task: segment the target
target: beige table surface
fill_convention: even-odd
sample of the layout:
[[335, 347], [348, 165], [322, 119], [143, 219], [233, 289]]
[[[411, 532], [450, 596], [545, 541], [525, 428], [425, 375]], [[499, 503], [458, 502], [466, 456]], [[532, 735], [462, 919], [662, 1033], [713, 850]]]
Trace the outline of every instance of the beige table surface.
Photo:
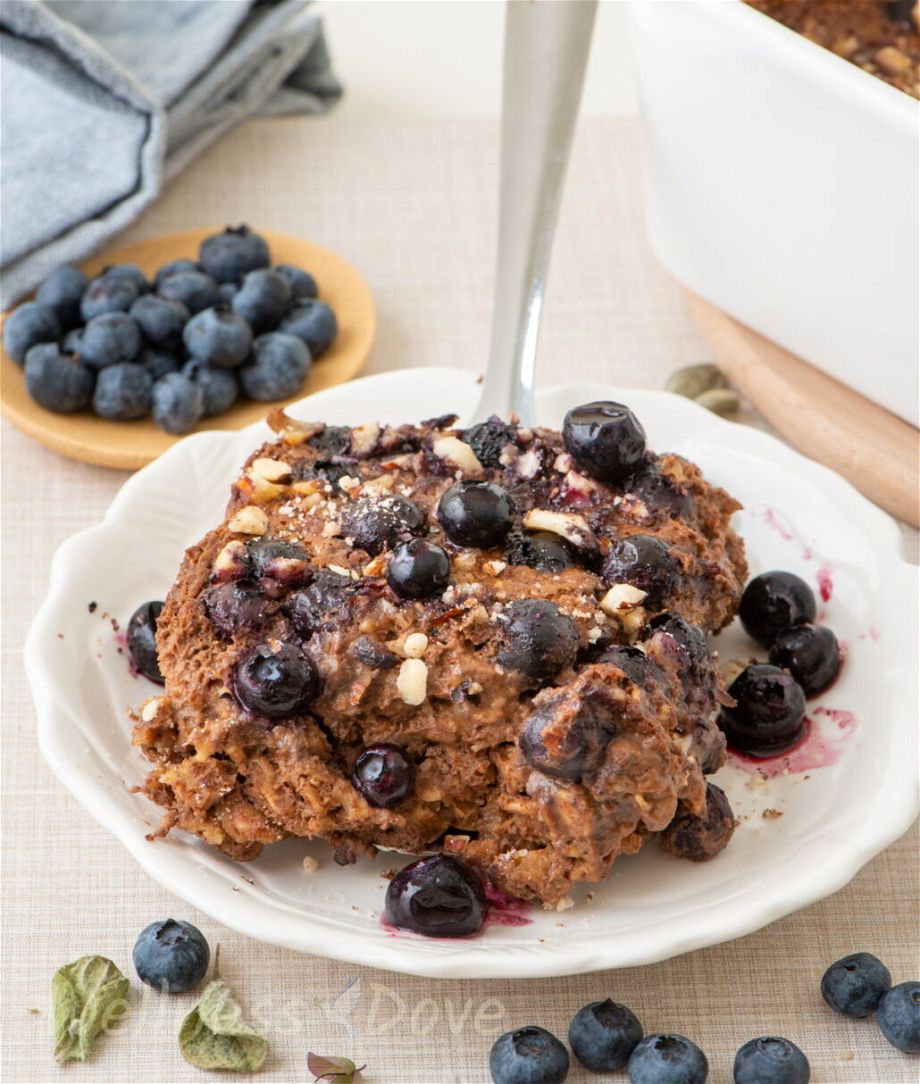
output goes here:
[[[564, 1035], [570, 1015], [587, 1001], [609, 996], [633, 1006], [648, 1030], [679, 1029], [708, 1051], [713, 1084], [727, 1084], [734, 1050], [749, 1037], [779, 1032], [796, 1040], [810, 1055], [815, 1082], [915, 1081], [920, 1063], [894, 1051], [871, 1023], [836, 1018], [821, 1002], [817, 986], [825, 965], [852, 950], [871, 950], [887, 961], [897, 981], [916, 976], [918, 875], [916, 831], [879, 856], [843, 892], [748, 937], [646, 968], [540, 981], [428, 981], [299, 955], [234, 934], [157, 886], [50, 774], [35, 747], [33, 708], [21, 665], [21, 643], [46, 587], [50, 557], [60, 541], [100, 518], [125, 476], [61, 459], [3, 424], [3, 867], [2, 1052], [4, 1081], [171, 1082], [207, 1079], [182, 1061], [174, 1037], [192, 996], [167, 999], [135, 984], [133, 1012], [124, 1030], [101, 1041], [90, 1064], [57, 1069], [51, 1057], [49, 983], [56, 967], [90, 951], [110, 956], [133, 978], [129, 954], [138, 931], [151, 920], [168, 915], [191, 919], [220, 947], [221, 972], [271, 1038], [272, 1054], [259, 1080], [307, 1082], [306, 1051], [353, 1056], [368, 1065], [367, 1079], [384, 1084], [487, 1082], [487, 1055], [494, 1037], [507, 1027], [536, 1022]], [[493, 238], [497, 126], [491, 121], [379, 123], [339, 120], [256, 120], [235, 132], [203, 156], [124, 237], [125, 241], [202, 224], [240, 222], [297, 233], [341, 251], [365, 272], [380, 300], [380, 333], [370, 372], [429, 363], [479, 368], [487, 343]], [[560, 222], [541, 347], [540, 377], [546, 383], [578, 376], [633, 386], [660, 387], [671, 368], [708, 359], [706, 347], [683, 310], [678, 288], [654, 265], [642, 228], [635, 129], [632, 122], [596, 119], [580, 127]], [[602, 1078], [573, 1067], [569, 1081], [625, 1079], [622, 1074]], [[130, 555], [99, 554], [99, 560], [130, 560]], [[904, 536], [915, 553], [916, 535]], [[350, 996], [335, 1000], [354, 981]]]

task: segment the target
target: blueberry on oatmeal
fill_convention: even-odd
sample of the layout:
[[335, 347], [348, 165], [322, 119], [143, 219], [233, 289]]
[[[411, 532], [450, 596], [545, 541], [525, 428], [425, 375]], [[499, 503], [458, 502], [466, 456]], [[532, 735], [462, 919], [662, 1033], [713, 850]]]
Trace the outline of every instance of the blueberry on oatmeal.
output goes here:
[[233, 675], [233, 690], [241, 705], [250, 712], [275, 721], [303, 713], [319, 692], [319, 677], [311, 660], [291, 645], [280, 644], [277, 648], [264, 644], [256, 648], [237, 663]]
[[500, 545], [510, 530], [513, 507], [507, 492], [495, 483], [475, 480], [464, 480], [451, 487], [442, 496], [438, 505], [437, 517], [449, 540], [459, 546], [490, 548]]
[[422, 538], [399, 544], [388, 563], [386, 574], [387, 581], [396, 594], [405, 599], [424, 599], [444, 590], [449, 583], [451, 569], [450, 558], [443, 548]]
[[646, 436], [643, 428], [629, 408], [620, 403], [599, 401], [574, 408], [566, 414], [563, 427], [565, 446], [577, 463], [591, 476], [610, 483], [621, 483], [642, 464], [646, 455]]

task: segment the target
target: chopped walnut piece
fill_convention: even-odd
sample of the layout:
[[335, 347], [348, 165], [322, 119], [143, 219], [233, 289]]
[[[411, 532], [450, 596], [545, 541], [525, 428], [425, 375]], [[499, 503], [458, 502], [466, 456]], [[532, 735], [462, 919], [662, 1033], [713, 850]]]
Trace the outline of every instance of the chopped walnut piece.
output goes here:
[[[261, 509], [251, 504], [238, 510], [228, 522], [228, 528], [232, 531], [254, 536], [259, 536], [264, 534], [268, 527], [268, 519], [266, 513]], [[221, 551], [215, 563], [216, 569], [222, 557], [230, 546]]]

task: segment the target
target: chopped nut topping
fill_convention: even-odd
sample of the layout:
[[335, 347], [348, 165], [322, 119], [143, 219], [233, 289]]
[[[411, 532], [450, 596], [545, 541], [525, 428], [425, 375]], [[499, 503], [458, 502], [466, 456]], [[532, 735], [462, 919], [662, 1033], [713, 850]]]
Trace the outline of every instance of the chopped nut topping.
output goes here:
[[403, 651], [407, 659], [420, 659], [425, 653], [428, 647], [429, 640], [426, 634], [421, 632], [415, 632], [408, 635], [403, 642]]
[[[268, 527], [268, 517], [262, 509], [251, 504], [238, 510], [228, 522], [229, 529], [236, 532], [254, 536], [259, 536], [264, 534]], [[226, 553], [234, 543], [229, 543], [221, 552], [215, 562], [215, 568], [222, 567], [220, 564], [222, 557], [229, 562], [230, 558]]]
[[484, 568], [492, 575], [497, 576], [507, 568], [507, 564], [505, 561], [495, 560], [485, 562]]
[[338, 485], [342, 491], [349, 493], [359, 488], [361, 484], [360, 478], [348, 475], [343, 475], [338, 481]]
[[276, 408], [269, 413], [266, 419], [267, 423], [272, 430], [282, 436], [286, 444], [294, 445], [301, 444], [323, 431], [327, 426], [322, 422], [302, 422], [288, 416], [282, 408]]
[[900, 75], [905, 74], [911, 69], [911, 61], [908, 56], [895, 46], [884, 46], [875, 55], [875, 60], [884, 71], [891, 75]]
[[257, 475], [269, 482], [279, 482], [291, 476], [291, 468], [289, 464], [273, 458], [262, 457], [252, 461], [251, 470]]
[[619, 617], [621, 611], [632, 609], [640, 605], [648, 594], [632, 585], [625, 583], [620, 583], [613, 586], [609, 589], [599, 604], [602, 610], [610, 616]]
[[427, 683], [428, 669], [426, 665], [421, 659], [406, 658], [400, 666], [396, 682], [398, 692], [403, 701], [410, 706], [418, 706], [425, 701], [427, 693]]
[[362, 486], [362, 493], [371, 496], [388, 492], [393, 489], [395, 479], [393, 475], [385, 474], [365, 481]]
[[250, 469], [243, 476], [237, 484], [237, 487], [241, 493], [257, 504], [267, 503], [285, 492], [285, 487], [267, 480]]
[[141, 713], [141, 719], [145, 722], [151, 722], [157, 715], [160, 705], [160, 698], [155, 697], [149, 700], [142, 706]]
[[352, 430], [351, 451], [354, 456], [358, 458], [368, 456], [373, 452], [380, 434], [380, 426], [376, 423], [369, 423]]
[[377, 577], [383, 575], [386, 569], [387, 563], [385, 556], [381, 554], [373, 558], [363, 569], [363, 575], [371, 577]]
[[556, 512], [544, 509], [532, 509], [523, 516], [523, 526], [527, 529], [537, 531], [548, 531], [561, 536], [579, 549], [597, 549], [597, 539], [585, 519], [578, 514]]
[[482, 466], [471, 446], [451, 435], [445, 435], [434, 439], [432, 446], [433, 453], [439, 458], [452, 463], [467, 473], [482, 473]]

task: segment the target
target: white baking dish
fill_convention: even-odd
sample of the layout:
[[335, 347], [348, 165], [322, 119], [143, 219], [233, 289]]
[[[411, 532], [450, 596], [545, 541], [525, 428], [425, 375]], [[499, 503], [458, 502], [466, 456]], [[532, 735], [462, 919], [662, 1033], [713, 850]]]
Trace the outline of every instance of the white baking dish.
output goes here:
[[632, 7], [644, 141], [647, 215], [651, 243], [662, 264], [682, 282], [741, 321], [917, 425], [918, 419], [918, 316], [920, 285], [918, 102], [737, 0], [638, 1]]

